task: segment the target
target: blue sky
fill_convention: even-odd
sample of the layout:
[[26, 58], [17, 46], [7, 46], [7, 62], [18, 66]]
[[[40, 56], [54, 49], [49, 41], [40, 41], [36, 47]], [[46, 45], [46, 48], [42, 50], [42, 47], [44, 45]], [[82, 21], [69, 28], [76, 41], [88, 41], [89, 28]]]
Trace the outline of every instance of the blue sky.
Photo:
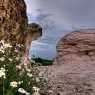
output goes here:
[[25, 0], [25, 1], [27, 5], [27, 14], [29, 19], [29, 23], [34, 22], [36, 22], [43, 26], [43, 36], [39, 39], [38, 40], [33, 42], [31, 48], [30, 52], [35, 53], [37, 55], [42, 57], [51, 59], [51, 58], [55, 57], [56, 53], [56, 44], [59, 39], [66, 34], [71, 31], [76, 30], [82, 28], [86, 28], [91, 27], [89, 28], [95, 27], [95, 0]]

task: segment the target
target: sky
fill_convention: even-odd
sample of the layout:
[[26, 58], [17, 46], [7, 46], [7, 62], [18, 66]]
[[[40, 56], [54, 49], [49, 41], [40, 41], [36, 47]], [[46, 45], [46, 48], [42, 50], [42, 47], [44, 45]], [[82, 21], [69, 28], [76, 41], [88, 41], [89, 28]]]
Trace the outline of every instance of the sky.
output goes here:
[[55, 57], [56, 55], [56, 45], [57, 43], [60, 39], [62, 37], [68, 33], [74, 30], [77, 30], [81, 28], [91, 28], [95, 27], [95, 0], [25, 0], [27, 7], [27, 12], [29, 23], [34, 22], [38, 23], [42, 26], [43, 30], [43, 36], [36, 41], [33, 41], [31, 47], [30, 51], [31, 53], [41, 57], [51, 59]]

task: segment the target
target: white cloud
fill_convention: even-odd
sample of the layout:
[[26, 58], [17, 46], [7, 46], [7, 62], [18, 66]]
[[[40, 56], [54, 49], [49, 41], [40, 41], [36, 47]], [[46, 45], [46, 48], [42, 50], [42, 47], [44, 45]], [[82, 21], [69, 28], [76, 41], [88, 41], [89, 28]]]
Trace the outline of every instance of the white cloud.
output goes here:
[[94, 11], [95, 7], [95, 0], [24, 0], [27, 2], [28, 8], [27, 7], [28, 13], [29, 13], [33, 15], [37, 15], [37, 13], [36, 9], [41, 9], [47, 13], [50, 13], [54, 15], [50, 18], [55, 21], [57, 21], [55, 22], [59, 24], [57, 25], [61, 25], [61, 27], [63, 26], [67, 28], [70, 27], [74, 26], [78, 27], [79, 26], [84, 26], [82, 25], [87, 26], [85, 25], [89, 26], [88, 25], [90, 26], [95, 25], [95, 23], [93, 19], [95, 18], [95, 11], [94, 13], [95, 9]]
[[32, 0], [25, 0], [25, 2], [27, 6], [27, 14], [31, 15], [32, 16], [37, 16], [37, 12], [35, 11], [37, 7], [37, 4], [39, 3], [36, 3]]
[[33, 41], [32, 44], [36, 45], [40, 45], [49, 46], [49, 44], [36, 41]]

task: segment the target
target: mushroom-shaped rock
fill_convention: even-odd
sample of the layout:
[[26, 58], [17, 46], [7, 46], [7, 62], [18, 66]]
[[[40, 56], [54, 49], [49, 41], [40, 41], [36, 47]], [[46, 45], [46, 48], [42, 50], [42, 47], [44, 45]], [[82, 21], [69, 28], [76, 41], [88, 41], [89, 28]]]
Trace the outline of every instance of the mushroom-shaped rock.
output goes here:
[[39, 24], [33, 23], [29, 24], [28, 26], [26, 40], [26, 44], [25, 42], [26, 46], [25, 54], [24, 57], [25, 55], [24, 60], [24, 64], [26, 64], [27, 65], [29, 61], [28, 62], [29, 58], [28, 60], [29, 51], [31, 44], [31, 43], [33, 40], [37, 40], [38, 38], [42, 36], [42, 28]]
[[29, 38], [30, 36], [31, 38], [32, 42], [33, 40], [37, 40], [38, 38], [42, 36], [42, 28], [39, 24], [33, 23], [29, 24], [28, 25], [28, 33], [27, 33]]

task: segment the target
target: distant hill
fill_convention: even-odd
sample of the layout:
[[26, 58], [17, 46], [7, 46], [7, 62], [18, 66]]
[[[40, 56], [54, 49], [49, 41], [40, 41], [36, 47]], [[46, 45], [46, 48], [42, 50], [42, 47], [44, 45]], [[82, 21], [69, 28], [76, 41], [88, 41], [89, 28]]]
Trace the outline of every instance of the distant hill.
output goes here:
[[53, 61], [54, 60], [50, 60], [39, 57], [32, 57], [31, 60], [33, 60], [37, 63], [39, 63], [39, 65], [45, 66], [52, 65]]

